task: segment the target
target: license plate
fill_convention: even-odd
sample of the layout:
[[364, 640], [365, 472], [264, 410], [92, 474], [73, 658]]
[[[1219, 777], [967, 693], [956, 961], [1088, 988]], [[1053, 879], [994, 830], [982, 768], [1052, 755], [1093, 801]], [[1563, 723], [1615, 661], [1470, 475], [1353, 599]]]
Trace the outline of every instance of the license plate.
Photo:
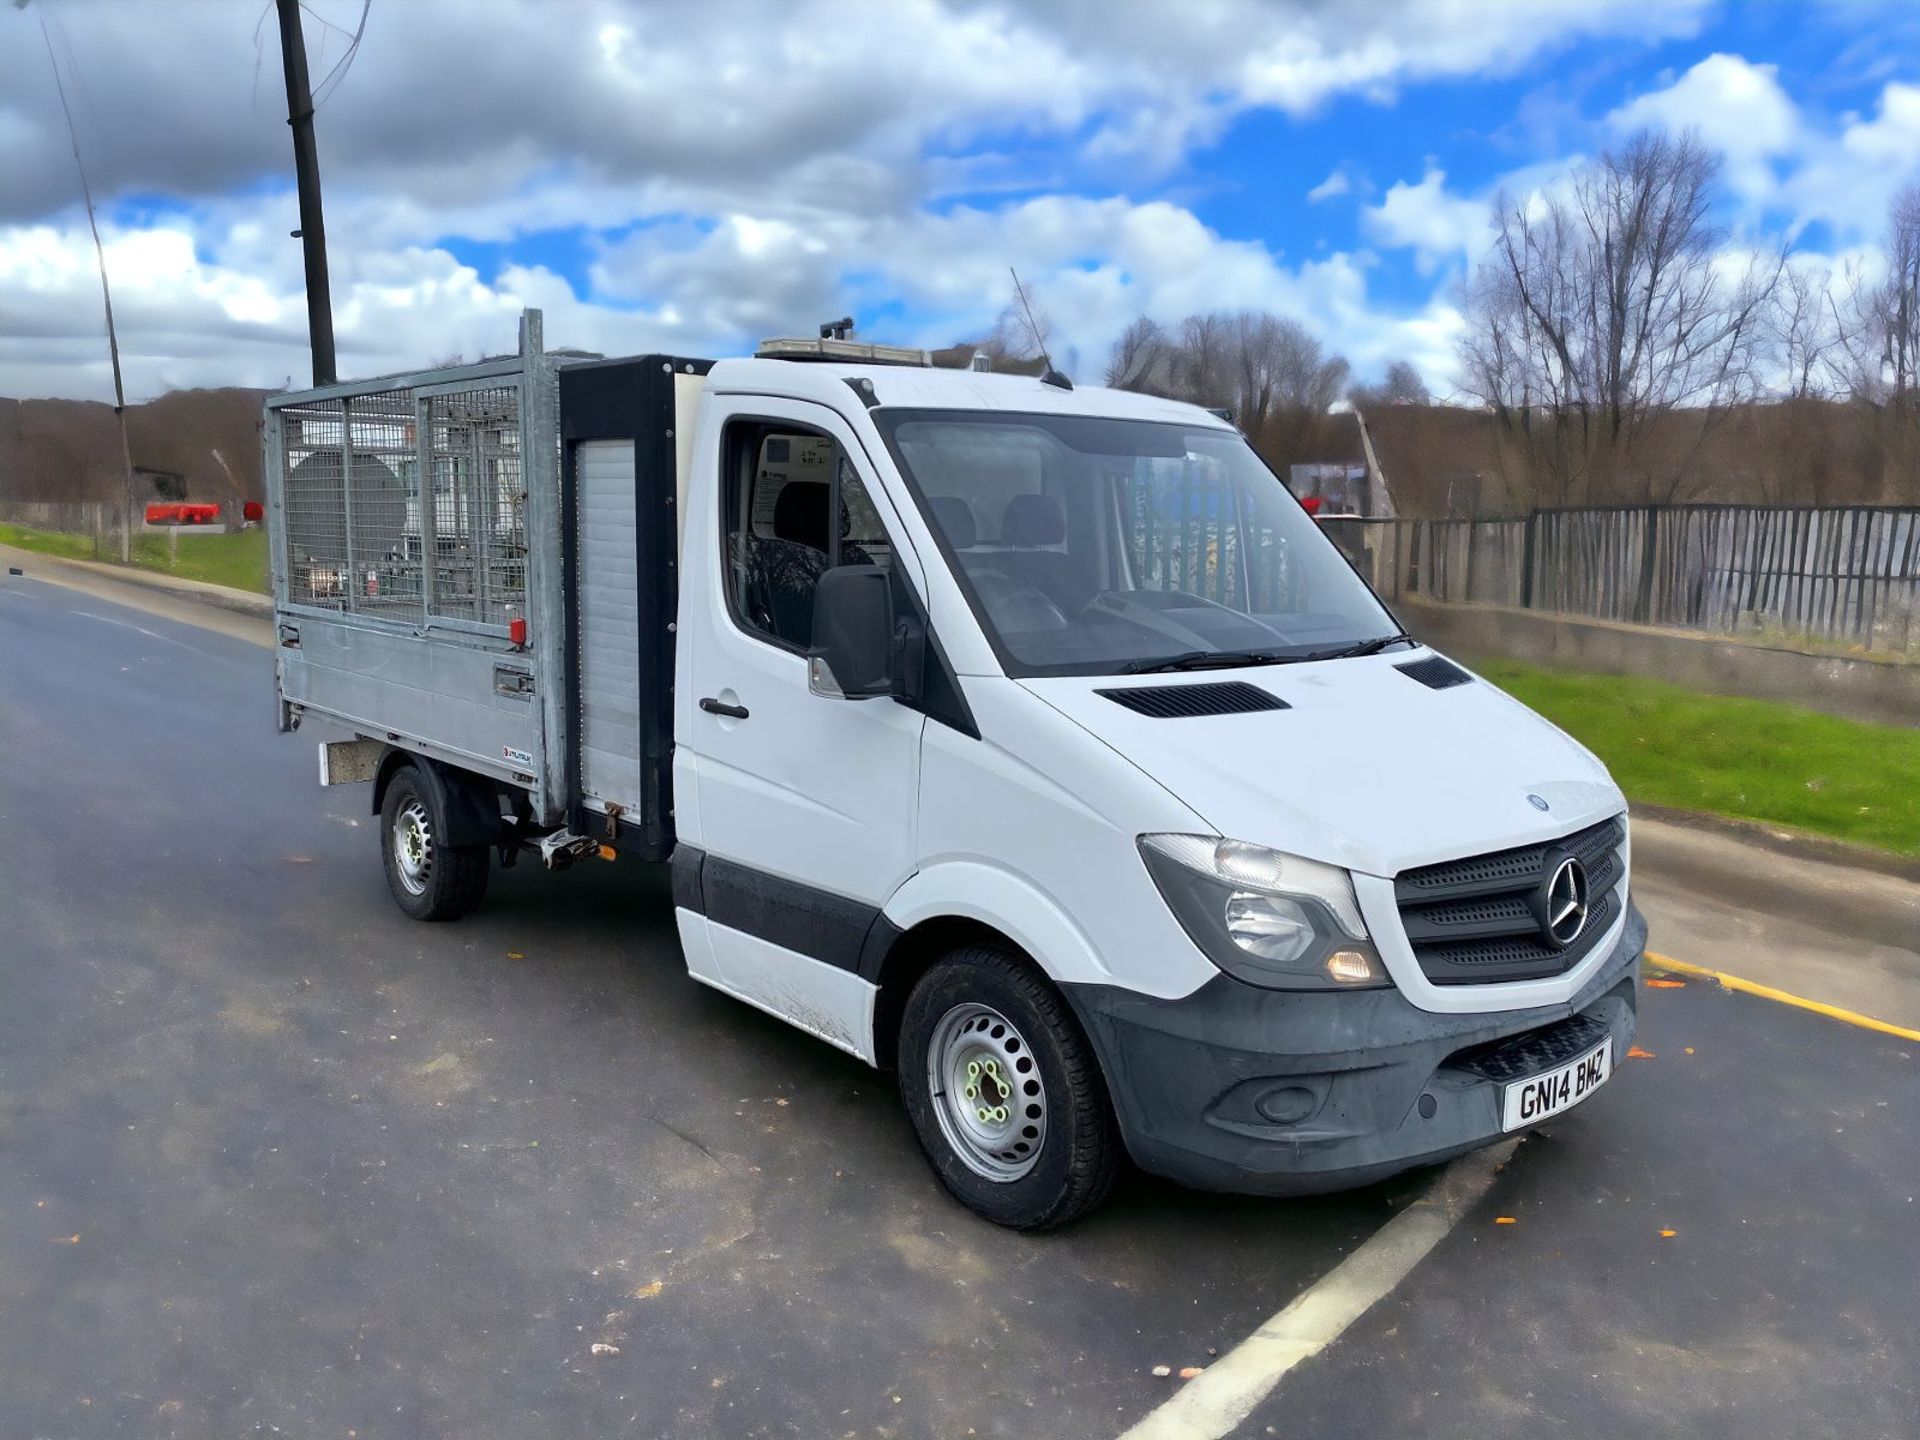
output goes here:
[[1503, 1130], [1512, 1131], [1564, 1112], [1587, 1098], [1611, 1076], [1611, 1042], [1610, 1038], [1594, 1049], [1561, 1066], [1537, 1076], [1505, 1086], [1503, 1092]]

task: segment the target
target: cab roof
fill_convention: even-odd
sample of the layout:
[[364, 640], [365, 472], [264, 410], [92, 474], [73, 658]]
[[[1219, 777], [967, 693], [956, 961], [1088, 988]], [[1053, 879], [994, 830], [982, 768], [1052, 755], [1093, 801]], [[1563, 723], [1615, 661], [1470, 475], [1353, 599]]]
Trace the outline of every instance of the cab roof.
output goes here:
[[984, 411], [1162, 421], [1225, 430], [1234, 428], [1214, 413], [1190, 404], [1107, 387], [1077, 386], [1069, 390], [1034, 377], [917, 366], [746, 358], [715, 361], [706, 379], [716, 393], [741, 393], [799, 399], [843, 409], [850, 390], [871, 407]]

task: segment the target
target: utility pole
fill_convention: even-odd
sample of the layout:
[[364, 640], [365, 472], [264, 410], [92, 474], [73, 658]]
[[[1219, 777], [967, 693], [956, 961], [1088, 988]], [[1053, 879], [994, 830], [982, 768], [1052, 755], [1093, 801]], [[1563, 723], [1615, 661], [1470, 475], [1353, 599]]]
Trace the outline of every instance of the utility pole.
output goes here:
[[122, 375], [107, 270], [94, 207], [77, 135], [43, 13], [41, 26], [56, 84], [56, 88], [68, 129], [94, 244], [101, 283], [115, 397], [115, 408], [123, 465], [123, 511], [121, 529], [121, 558], [123, 563], [131, 563], [131, 536], [135, 504], [133, 470], [131, 464]]
[[276, 0], [297, 176], [300, 228], [292, 233], [302, 239], [314, 386], [331, 385], [337, 380], [323, 214], [313, 123], [314, 109], [310, 87], [299, 0]]

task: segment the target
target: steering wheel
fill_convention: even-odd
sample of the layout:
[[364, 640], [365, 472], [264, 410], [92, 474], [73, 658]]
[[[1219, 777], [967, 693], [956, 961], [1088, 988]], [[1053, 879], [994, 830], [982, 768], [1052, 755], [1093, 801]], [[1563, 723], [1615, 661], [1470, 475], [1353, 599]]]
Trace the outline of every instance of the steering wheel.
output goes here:
[[1072, 622], [1062, 608], [1037, 587], [991, 568], [972, 571], [970, 577], [983, 603], [999, 627], [1006, 630], [1066, 629]]

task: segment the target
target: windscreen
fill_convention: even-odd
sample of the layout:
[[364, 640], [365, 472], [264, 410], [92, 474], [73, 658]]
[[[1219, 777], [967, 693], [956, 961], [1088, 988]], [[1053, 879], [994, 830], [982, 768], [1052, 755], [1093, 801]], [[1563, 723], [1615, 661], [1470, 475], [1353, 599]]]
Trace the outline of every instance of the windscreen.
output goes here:
[[1164, 661], [1215, 654], [1302, 658], [1393, 635], [1399, 628], [1332, 544], [1237, 432], [1212, 427], [1102, 418], [882, 409], [874, 414], [1003, 663], [1013, 675], [1122, 673]]

